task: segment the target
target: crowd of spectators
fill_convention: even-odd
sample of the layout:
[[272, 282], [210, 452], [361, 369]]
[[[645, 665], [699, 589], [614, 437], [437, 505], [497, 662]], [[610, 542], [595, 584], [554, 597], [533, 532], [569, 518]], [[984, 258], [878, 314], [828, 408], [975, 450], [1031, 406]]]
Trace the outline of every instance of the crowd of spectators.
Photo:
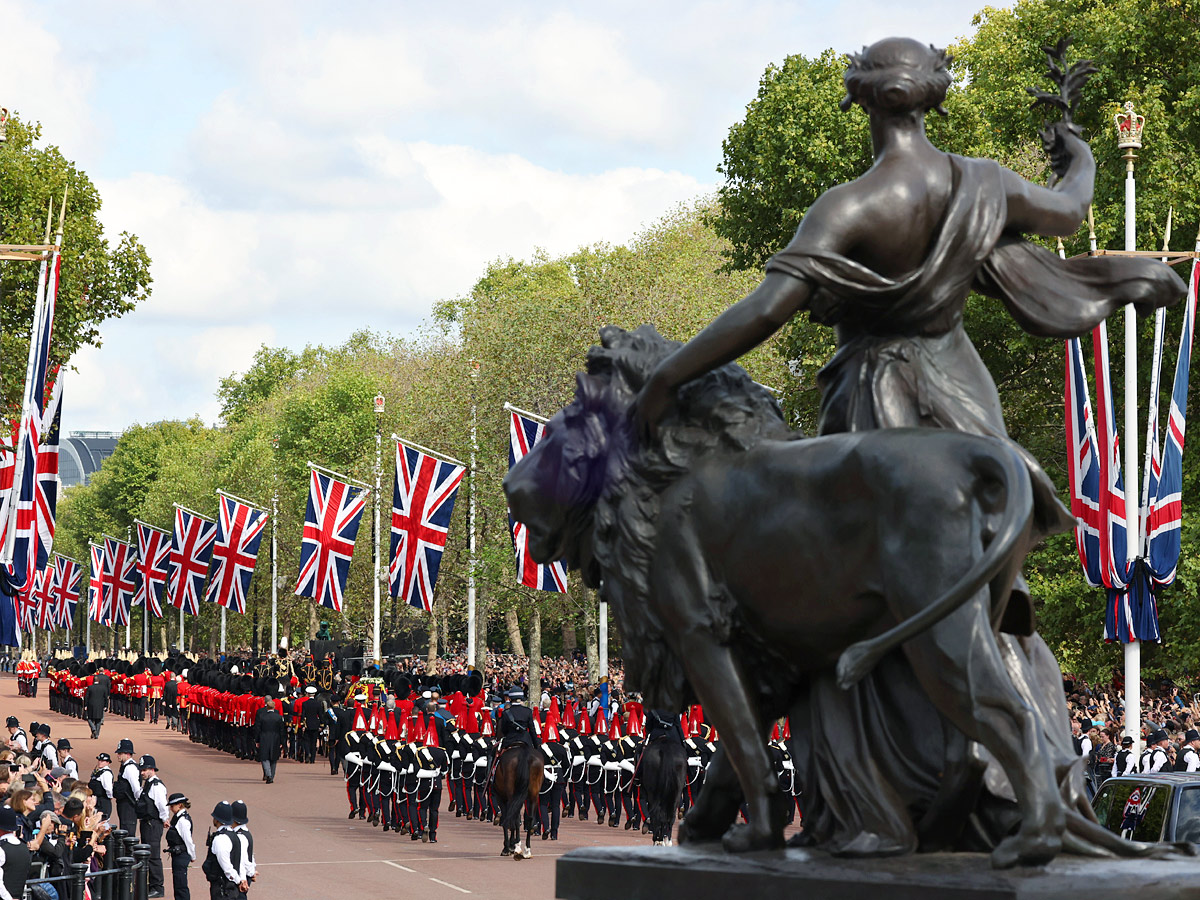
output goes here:
[[[69, 863], [86, 863], [92, 870], [104, 869], [105, 840], [111, 827], [96, 806], [97, 799], [85, 781], [75, 779], [62, 767], [45, 768], [40, 757], [35, 759], [21, 749], [14, 735], [0, 753], [0, 852], [0, 869], [40, 870], [41, 877], [54, 878], [67, 874]], [[59, 900], [55, 885], [41, 885], [40, 890], [52, 900]], [[7, 891], [0, 884], [0, 896], [7, 900]]]

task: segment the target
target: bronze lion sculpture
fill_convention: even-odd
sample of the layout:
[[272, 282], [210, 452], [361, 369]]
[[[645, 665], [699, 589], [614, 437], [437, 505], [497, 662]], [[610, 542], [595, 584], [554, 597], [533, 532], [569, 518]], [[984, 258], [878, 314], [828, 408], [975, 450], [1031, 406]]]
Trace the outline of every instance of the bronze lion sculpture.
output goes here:
[[[637, 446], [628, 409], [654, 365], [678, 346], [646, 325], [632, 332], [606, 327], [577, 380], [576, 399], [551, 420], [544, 437], [504, 480], [512, 515], [529, 529], [529, 551], [541, 564], [563, 558], [611, 603], [623, 640], [627, 688], [641, 690], [648, 707], [679, 709], [696, 698], [722, 738], [702, 792], [680, 827], [680, 841], [722, 840], [728, 851], [782, 847], [785, 812], [765, 745], [773, 719], [790, 714], [798, 776], [806, 786], [804, 839], [839, 853], [878, 855], [942, 848], [991, 849], [994, 866], [1043, 863], [1064, 848], [1102, 854], [1122, 852], [1121, 842], [1093, 822], [1071, 747], [1063, 697], [1039, 688], [1059, 677], [1057, 665], [1035, 634], [1029, 602], [1011, 590], [1026, 554], [1037, 540], [1028, 471], [1013, 445], [993, 439], [934, 429], [893, 429], [802, 439], [787, 429], [777, 402], [738, 366], [729, 364], [683, 386], [653, 446]], [[822, 787], [824, 774], [811, 763], [822, 721], [812, 710], [818, 684], [842, 693], [864, 677], [897, 672], [905, 665], [921, 691], [895, 703], [894, 723], [874, 727], [920, 746], [887, 781], [889, 823], [864, 812], [870, 802]], [[975, 752], [955, 755], [953, 735]], [[734, 824], [743, 797], [750, 821]], [[839, 753], [832, 726], [823, 735]], [[856, 747], [843, 747], [849, 766]]]

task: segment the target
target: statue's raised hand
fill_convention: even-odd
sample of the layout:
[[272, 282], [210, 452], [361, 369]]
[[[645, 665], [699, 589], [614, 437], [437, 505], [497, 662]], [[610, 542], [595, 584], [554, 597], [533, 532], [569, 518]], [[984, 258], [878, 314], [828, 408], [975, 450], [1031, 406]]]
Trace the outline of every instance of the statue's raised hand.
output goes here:
[[631, 411], [633, 430], [639, 441], [649, 443], [656, 439], [658, 425], [666, 414], [674, 402], [674, 388], [662, 374], [660, 370], [656, 370], [647, 381], [635, 400]]
[[1049, 158], [1051, 167], [1056, 179], [1061, 180], [1071, 168], [1071, 164], [1083, 153], [1090, 153], [1087, 143], [1082, 139], [1080, 128], [1072, 122], [1060, 121], [1049, 126], [1039, 132], [1045, 152]]

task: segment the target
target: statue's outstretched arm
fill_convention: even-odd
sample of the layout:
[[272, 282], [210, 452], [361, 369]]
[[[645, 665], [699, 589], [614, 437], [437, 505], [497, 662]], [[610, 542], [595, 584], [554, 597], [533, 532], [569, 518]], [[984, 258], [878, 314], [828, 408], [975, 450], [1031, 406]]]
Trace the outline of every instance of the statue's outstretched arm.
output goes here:
[[803, 307], [812, 290], [807, 282], [782, 272], [770, 272], [756, 289], [709, 324], [698, 335], [661, 363], [648, 380], [637, 400], [634, 410], [635, 428], [644, 437], [651, 436], [657, 423], [670, 405], [677, 387], [719, 366], [736, 359], [766, 340]]
[[1052, 167], [1059, 180], [1053, 188], [1043, 187], [1030, 182], [1008, 169], [1002, 169], [1007, 208], [1006, 230], [1048, 236], [1066, 236], [1075, 232], [1085, 216], [1093, 195], [1095, 163], [1088, 144], [1077, 135], [1070, 124], [1058, 123], [1047, 132]]

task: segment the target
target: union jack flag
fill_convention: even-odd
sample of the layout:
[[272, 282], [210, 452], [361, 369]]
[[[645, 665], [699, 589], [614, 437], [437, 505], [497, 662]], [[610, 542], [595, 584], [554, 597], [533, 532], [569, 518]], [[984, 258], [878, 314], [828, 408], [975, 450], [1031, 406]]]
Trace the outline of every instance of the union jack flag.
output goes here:
[[35, 580], [36, 588], [36, 614], [37, 626], [45, 630], [53, 630], [56, 626], [57, 601], [55, 579], [56, 573], [54, 565], [49, 565], [37, 572]]
[[1093, 333], [1094, 372], [1097, 391], [1097, 430], [1092, 431], [1081, 351], [1077, 341], [1067, 341], [1066, 419], [1073, 512], [1077, 519], [1076, 542], [1088, 583], [1106, 588], [1105, 639], [1111, 641], [1160, 640], [1157, 609], [1157, 589], [1173, 582], [1179, 557], [1182, 516], [1182, 462], [1187, 394], [1194, 326], [1199, 270], [1194, 264], [1186, 306], [1164, 443], [1160, 444], [1158, 423], [1159, 383], [1163, 334], [1162, 322], [1157, 320], [1147, 428], [1146, 470], [1141, 497], [1129, 500], [1139, 505], [1139, 532], [1130, 538], [1141, 552], [1132, 562], [1126, 559], [1125, 493], [1118, 436], [1113, 409], [1106, 329], [1102, 323]]
[[103, 589], [103, 574], [105, 562], [105, 546], [89, 542], [89, 562], [88, 611], [89, 617], [100, 624], [107, 625], [111, 620], [111, 614], [105, 603], [105, 593]]
[[431, 612], [436, 581], [446, 542], [456, 494], [466, 468], [432, 456], [398, 442], [396, 448], [396, 469], [391, 525], [389, 588], [391, 597], [403, 597], [409, 605]]
[[104, 553], [101, 586], [104, 597], [103, 605], [108, 615], [108, 623], [119, 626], [128, 625], [132, 602], [137, 589], [136, 572], [136, 555], [132, 544], [106, 536], [104, 540]]
[[[518, 580], [523, 586], [554, 592], [567, 593], [567, 582], [565, 563], [560, 561], [545, 565], [537, 564], [528, 553], [528, 532], [526, 526], [515, 521], [510, 512], [509, 517], [510, 531], [512, 535], [516, 560]], [[543, 437], [546, 425], [515, 412], [510, 412], [510, 438], [509, 467], [510, 471]]]
[[323, 606], [341, 613], [348, 570], [369, 491], [355, 487], [313, 469], [310, 473], [310, 493], [307, 506], [300, 558], [299, 577], [294, 593], [315, 599]]
[[54, 554], [55, 574], [55, 588], [57, 607], [56, 619], [58, 626], [70, 630], [73, 626], [74, 617], [80, 594], [82, 571], [77, 561]]
[[171, 547], [167, 533], [139, 521], [136, 525], [137, 535], [137, 554], [136, 569], [138, 586], [133, 606], [145, 606], [157, 617], [162, 617], [161, 601], [168, 574], [167, 569], [167, 560]]
[[190, 615], [198, 615], [199, 604], [208, 570], [214, 541], [217, 533], [217, 523], [182, 508], [176, 505], [174, 529], [167, 562], [167, 596], [174, 607], [186, 610]]
[[[35, 314], [37, 318], [32, 329], [30, 349], [31, 375], [25, 386], [11, 485], [4, 508], [0, 510], [0, 569], [0, 582], [6, 587], [2, 594], [11, 594], [18, 590], [32, 591], [39, 551], [34, 542], [37, 533], [39, 432], [42, 428], [53, 324], [60, 269], [60, 257], [56, 251], [43, 259], [39, 277]], [[8, 600], [5, 596], [0, 602], [0, 643], [15, 643], [15, 629], [10, 632], [7, 620]]]
[[1174, 582], [1181, 544], [1182, 510], [1182, 461], [1185, 433], [1187, 395], [1197, 299], [1200, 288], [1200, 267], [1194, 262], [1185, 307], [1179, 349], [1159, 474], [1155, 484], [1154, 500], [1150, 506], [1146, 528], [1148, 547], [1147, 557], [1156, 584], [1164, 586]]
[[224, 494], [219, 494], [219, 514], [216, 537], [212, 550], [210, 578], [205, 597], [207, 602], [216, 602], [227, 609], [244, 614], [250, 582], [257, 560], [257, 554], [268, 516], [264, 510], [257, 509]]

